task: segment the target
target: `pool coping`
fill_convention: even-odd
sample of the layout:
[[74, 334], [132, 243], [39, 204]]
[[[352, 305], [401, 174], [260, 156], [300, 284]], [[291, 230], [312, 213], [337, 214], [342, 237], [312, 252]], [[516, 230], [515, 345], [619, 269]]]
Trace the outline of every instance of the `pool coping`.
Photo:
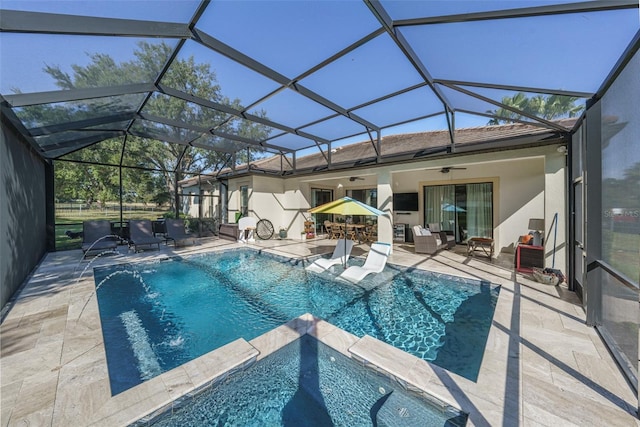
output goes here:
[[[243, 370], [306, 334], [310, 335], [341, 354], [386, 377], [406, 390], [417, 395], [445, 411], [449, 408], [462, 414], [470, 415], [443, 397], [426, 389], [425, 385], [413, 380], [406, 367], [422, 366], [422, 371], [431, 371], [439, 367], [367, 335], [360, 338], [308, 312], [249, 341], [239, 338], [232, 342], [113, 396], [109, 403], [128, 409], [106, 415], [98, 412], [91, 425], [144, 425], [170, 411], [177, 410], [189, 399], [224, 381], [228, 376]], [[319, 256], [296, 258], [267, 250], [263, 251], [280, 261], [296, 265]], [[424, 270], [414, 269], [419, 272], [452, 278], [458, 282], [481, 284], [486, 281]], [[149, 263], [160, 263], [170, 259], [185, 259], [179, 255], [172, 257], [165, 256], [154, 259]], [[138, 401], [143, 397], [142, 402], [129, 408], [137, 415], [131, 416], [127, 402]], [[236, 247], [230, 251], [256, 251], [256, 248]], [[151, 398], [145, 398], [139, 394], [145, 389], [152, 391]], [[169, 393], [163, 400], [154, 394], [162, 392], [163, 387]], [[220, 252], [215, 250], [192, 256], [197, 257]], [[105, 268], [133, 263], [127, 262], [110, 264]], [[208, 367], [209, 363], [220, 363], [217, 369]], [[398, 269], [407, 268], [401, 265], [393, 265]], [[492, 287], [501, 285], [489, 282]], [[385, 353], [393, 357], [384, 357]]]
[[[585, 424], [638, 426], [636, 410], [637, 396], [624, 377], [595, 329], [585, 324], [585, 313], [577, 296], [564, 285], [553, 287], [535, 282], [509, 268], [449, 251], [442, 251], [433, 256], [415, 254], [411, 246], [395, 245], [389, 261], [396, 265], [475, 279], [484, 279], [501, 287], [477, 380], [471, 381], [424, 361], [411, 359], [397, 370], [397, 377], [423, 389], [469, 414], [467, 425], [580, 425]], [[95, 289], [92, 270], [79, 280], [81, 251], [77, 250], [47, 254], [22, 289], [1, 325], [2, 340], [1, 375], [1, 427], [26, 423], [33, 425], [125, 425], [193, 386], [185, 376], [159, 376], [163, 380], [147, 382], [130, 390], [131, 401], [125, 401], [111, 395], [97, 301], [92, 296]], [[320, 254], [330, 254], [336, 243], [325, 239], [304, 242], [273, 240], [244, 245], [217, 239], [200, 239], [195, 246], [180, 248], [167, 247], [135, 254], [126, 252], [96, 260], [94, 266], [160, 260], [168, 257], [217, 252], [247, 246], [292, 259], [310, 259]], [[353, 249], [363, 259], [369, 247], [365, 244]], [[375, 353], [364, 355], [360, 344], [352, 349], [367, 359], [374, 359]], [[318, 333], [323, 334], [329, 326], [320, 324]], [[123, 421], [107, 424], [106, 419]]]
[[[160, 375], [160, 377], [167, 375], [172, 378], [176, 377], [175, 371], [181, 368], [188, 372], [194, 372], [194, 365], [199, 365], [215, 360], [226, 360], [231, 352], [239, 351], [244, 357], [234, 363], [229, 363], [228, 370], [218, 369], [207, 379], [201, 378], [201, 383], [183, 390], [181, 395], [154, 408], [137, 419], [126, 423], [135, 426], [143, 426], [162, 418], [179, 409], [193, 398], [222, 382], [230, 376], [249, 367], [305, 335], [309, 335], [348, 358], [357, 362], [362, 366], [382, 375], [405, 390], [420, 397], [444, 413], [455, 413], [468, 416], [467, 413], [430, 392], [421, 388], [414, 382], [394, 363], [390, 363], [388, 358], [375, 357], [394, 349], [391, 353], [405, 362], [412, 361], [405, 366], [411, 366], [422, 360], [367, 335], [360, 338], [328, 322], [309, 313], [306, 313], [247, 342], [242, 338]], [[111, 421], [109, 419], [99, 421]]]

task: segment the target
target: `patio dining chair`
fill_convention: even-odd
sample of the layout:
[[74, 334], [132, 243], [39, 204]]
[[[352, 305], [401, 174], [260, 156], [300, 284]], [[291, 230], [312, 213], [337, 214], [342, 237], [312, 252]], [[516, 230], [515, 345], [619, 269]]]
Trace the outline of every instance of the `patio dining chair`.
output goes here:
[[333, 225], [330, 220], [325, 220], [323, 224], [325, 231], [326, 237], [329, 239], [334, 239], [338, 238], [337, 234], [335, 232], [335, 228], [334, 230]]
[[339, 239], [344, 238], [344, 225], [343, 223], [339, 223], [333, 222], [330, 227], [332, 237], [330, 238], [334, 238]]
[[376, 242], [377, 240], [377, 227], [376, 225], [368, 224], [361, 230], [362, 240], [369, 243]]

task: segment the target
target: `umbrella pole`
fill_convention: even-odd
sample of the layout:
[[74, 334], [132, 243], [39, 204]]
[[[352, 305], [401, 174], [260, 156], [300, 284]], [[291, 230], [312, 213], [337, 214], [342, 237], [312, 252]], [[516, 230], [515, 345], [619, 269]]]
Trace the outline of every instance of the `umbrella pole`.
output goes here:
[[345, 224], [345, 233], [344, 244], [343, 265], [343, 269], [346, 269], [347, 267], [347, 258], [346, 251], [347, 247], [346, 240], [346, 222]]

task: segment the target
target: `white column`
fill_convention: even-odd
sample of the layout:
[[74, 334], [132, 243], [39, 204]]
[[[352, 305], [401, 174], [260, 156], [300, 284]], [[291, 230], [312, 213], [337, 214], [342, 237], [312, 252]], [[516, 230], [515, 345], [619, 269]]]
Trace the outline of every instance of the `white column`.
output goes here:
[[[567, 195], [568, 189], [566, 175], [566, 156], [562, 153], [554, 151], [545, 155], [545, 210], [544, 214], [545, 220], [545, 267], [552, 267], [553, 262], [554, 244], [555, 242], [555, 268], [561, 270], [566, 274], [568, 270], [567, 259], [567, 242], [566, 238], [567, 234], [566, 212], [567, 206]], [[557, 212], [558, 215], [557, 220], [557, 233], [555, 233], [556, 226], [550, 229], [554, 216]]]
[[392, 203], [393, 198], [392, 183], [392, 177], [390, 171], [382, 168], [377, 174], [377, 187], [378, 209], [382, 210], [386, 215], [378, 217], [378, 240], [381, 242], [392, 244], [393, 240], [393, 233], [392, 212], [393, 208]]

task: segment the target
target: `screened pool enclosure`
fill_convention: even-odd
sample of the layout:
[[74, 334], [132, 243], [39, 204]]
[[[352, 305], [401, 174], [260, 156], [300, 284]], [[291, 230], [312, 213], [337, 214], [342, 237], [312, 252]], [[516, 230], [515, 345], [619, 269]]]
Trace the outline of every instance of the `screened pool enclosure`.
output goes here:
[[[261, 175], [293, 179], [337, 171], [447, 158], [454, 167], [458, 156], [563, 142], [568, 150], [566, 170], [567, 225], [559, 231], [567, 236], [569, 289], [581, 296], [590, 323], [596, 326], [637, 389], [638, 353], [638, 284], [640, 280], [640, 121], [637, 102], [640, 97], [640, 38], [637, 0], [577, 1], [247, 1], [2, 1], [0, 12], [0, 96], [2, 119], [2, 232], [2, 303], [3, 307], [46, 251], [64, 249], [61, 234], [79, 224], [84, 215], [106, 217], [122, 225], [130, 218], [180, 215], [187, 205], [200, 205], [194, 221], [199, 231], [226, 218], [226, 182], [237, 177]], [[450, 195], [452, 207], [433, 214], [438, 221], [451, 221], [458, 238], [468, 227], [491, 228], [490, 211], [467, 207], [496, 189], [455, 186], [425, 190], [424, 197], [443, 191]], [[394, 141], [394, 135], [440, 131], [445, 136], [426, 148]], [[365, 140], [371, 151], [359, 158], [340, 158], [340, 147]], [[464, 130], [511, 123], [526, 125], [519, 131], [469, 133]], [[311, 155], [321, 155], [321, 165], [304, 162]], [[194, 183], [195, 192], [183, 193], [184, 182]]]

